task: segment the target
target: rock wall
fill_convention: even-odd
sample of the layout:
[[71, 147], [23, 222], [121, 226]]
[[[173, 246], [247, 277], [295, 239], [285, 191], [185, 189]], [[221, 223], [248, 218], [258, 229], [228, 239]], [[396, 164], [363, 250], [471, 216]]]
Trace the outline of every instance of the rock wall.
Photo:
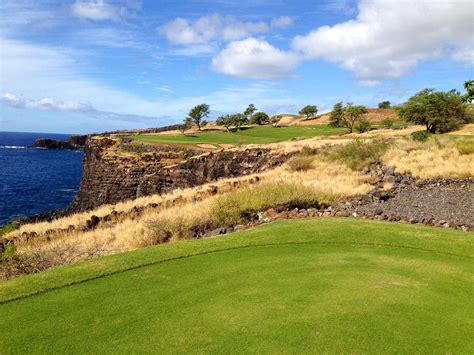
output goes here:
[[259, 172], [280, 165], [288, 159], [290, 155], [283, 153], [276, 153], [268, 149], [256, 149], [224, 150], [191, 156], [182, 149], [168, 147], [164, 146], [151, 152], [147, 151], [141, 154], [121, 153], [119, 146], [123, 141], [106, 137], [93, 137], [88, 140], [84, 150], [83, 173], [80, 190], [71, 206], [67, 209], [67, 213], [72, 213], [89, 210], [104, 204], [111, 204], [143, 196], [166, 193], [178, 188], [191, 187], [214, 181], [221, 178], [241, 176]]

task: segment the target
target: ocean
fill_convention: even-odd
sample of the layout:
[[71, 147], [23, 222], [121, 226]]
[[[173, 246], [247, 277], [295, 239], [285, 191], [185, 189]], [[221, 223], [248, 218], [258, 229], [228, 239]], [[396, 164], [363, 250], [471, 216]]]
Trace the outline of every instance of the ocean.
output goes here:
[[66, 207], [73, 199], [78, 190], [82, 173], [82, 161], [83, 153], [79, 151], [35, 149], [30, 147], [37, 138], [48, 138], [62, 140], [67, 139], [70, 135], [60, 134], [34, 133], [0, 132], [0, 225], [4, 224], [14, 217], [26, 216]]

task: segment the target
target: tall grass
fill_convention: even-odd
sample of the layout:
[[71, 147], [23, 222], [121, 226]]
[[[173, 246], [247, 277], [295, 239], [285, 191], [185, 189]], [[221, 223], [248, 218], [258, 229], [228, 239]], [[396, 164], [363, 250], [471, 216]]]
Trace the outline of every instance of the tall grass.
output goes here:
[[326, 156], [332, 161], [339, 161], [345, 164], [353, 170], [361, 170], [369, 166], [374, 163], [379, 162], [381, 158], [390, 145], [386, 140], [375, 139], [371, 141], [364, 141], [356, 138], [355, 140], [345, 145], [341, 145], [333, 147], [327, 151]]
[[474, 155], [469, 150], [463, 151], [452, 144], [443, 144], [436, 140], [430, 140], [424, 143], [403, 140], [392, 146], [383, 156], [382, 161], [386, 164], [395, 167], [398, 172], [405, 173], [410, 173], [419, 178], [437, 178], [441, 177], [450, 178], [457, 178], [470, 177], [474, 176]]
[[265, 210], [273, 207], [300, 208], [319, 207], [320, 203], [318, 196], [314, 189], [296, 184], [288, 183], [265, 183], [232, 193], [220, 196], [215, 200], [211, 208], [212, 218], [217, 225], [227, 225], [231, 226], [244, 223], [253, 220], [257, 212]]

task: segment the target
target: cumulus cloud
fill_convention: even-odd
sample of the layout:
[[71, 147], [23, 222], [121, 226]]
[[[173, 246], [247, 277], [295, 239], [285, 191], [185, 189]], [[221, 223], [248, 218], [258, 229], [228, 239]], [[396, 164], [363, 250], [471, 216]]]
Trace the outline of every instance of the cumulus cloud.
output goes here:
[[271, 27], [278, 28], [286, 28], [292, 25], [293, 24], [293, 20], [291, 17], [287, 16], [282, 16], [280, 17], [274, 18], [271, 22]]
[[228, 44], [219, 54], [212, 58], [212, 69], [218, 72], [237, 77], [253, 79], [260, 79], [269, 80], [285, 78], [291, 76], [293, 70], [299, 62], [299, 58], [295, 54], [277, 49], [266, 41], [253, 38], [248, 38], [241, 41], [235, 41]]
[[166, 37], [171, 43], [181, 45], [188, 45], [205, 44], [215, 40], [231, 41], [241, 39], [255, 34], [268, 32], [270, 27], [283, 28], [292, 24], [292, 18], [285, 16], [279, 17], [272, 20], [270, 25], [262, 21], [252, 22], [246, 22], [240, 21], [232, 16], [222, 16], [218, 14], [214, 14], [209, 16], [204, 16], [192, 21], [182, 18], [177, 18], [169, 22], [158, 28], [158, 31]]
[[407, 73], [420, 61], [445, 57], [450, 57], [472, 66], [474, 45], [472, 8], [472, 0], [400, 1], [362, 0], [358, 5], [358, 15], [356, 19], [331, 26], [322, 26], [303, 36], [295, 37], [292, 45], [294, 50], [300, 51], [309, 58], [320, 58], [339, 64], [342, 68], [352, 71], [361, 80], [363, 85], [372, 85], [381, 80], [399, 78]]
[[135, 1], [133, 2], [129, 2], [124, 5], [113, 5], [108, 3], [104, 0], [76, 0], [72, 7], [72, 13], [79, 18], [83, 18], [95, 21], [103, 21], [105, 20], [118, 21], [124, 17], [129, 13], [129, 9], [140, 9], [140, 3]]

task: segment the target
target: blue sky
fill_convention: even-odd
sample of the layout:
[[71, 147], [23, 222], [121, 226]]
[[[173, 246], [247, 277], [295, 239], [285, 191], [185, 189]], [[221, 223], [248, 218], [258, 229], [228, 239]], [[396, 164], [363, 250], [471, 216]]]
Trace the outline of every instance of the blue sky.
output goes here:
[[441, 90], [462, 89], [463, 81], [473, 78], [474, 48], [474, 2], [459, 0], [408, 1], [370, 0], [351, 1], [267, 0], [240, 1], [222, 0], [40, 0], [2, 0], [0, 28], [0, 130], [11, 131], [85, 133], [119, 129], [161, 126], [181, 121], [192, 106], [201, 103], [211, 104], [211, 118], [220, 114], [241, 111], [250, 103], [271, 114], [295, 112], [305, 104], [316, 104], [321, 112], [330, 110], [335, 101], [347, 101], [372, 106], [383, 100], [399, 103], [426, 86]]

